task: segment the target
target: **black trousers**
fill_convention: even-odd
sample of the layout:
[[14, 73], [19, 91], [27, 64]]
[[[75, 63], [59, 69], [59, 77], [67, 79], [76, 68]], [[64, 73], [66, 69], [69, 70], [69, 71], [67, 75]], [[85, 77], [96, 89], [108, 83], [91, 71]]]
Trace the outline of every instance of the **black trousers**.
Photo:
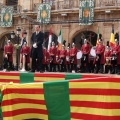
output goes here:
[[70, 65], [71, 64], [67, 64], [66, 67], [66, 71], [69, 72], [70, 72], [70, 68], [71, 70]]
[[56, 64], [54, 62], [54, 56], [50, 56], [52, 57], [52, 61], [50, 63], [50, 72], [56, 72]]
[[98, 73], [100, 70], [101, 69], [103, 68], [103, 65], [100, 64], [101, 56], [102, 55], [97, 54], [97, 57], [99, 57], [97, 61], [96, 59], [95, 71], [95, 73]]
[[71, 63], [71, 73], [73, 69], [74, 70], [75, 70], [76, 73], [77, 71], [77, 64], [75, 64]]
[[[85, 54], [82, 56], [81, 63], [81, 72], [89, 72], [89, 67], [88, 56], [89, 55]], [[86, 63], [86, 68], [85, 66]], [[84, 60], [84, 58], [85, 58], [85, 59]]]
[[43, 71], [47, 70], [45, 71], [49, 71], [49, 69], [48, 64], [43, 64], [42, 69]]
[[32, 53], [32, 70], [34, 70], [38, 69], [38, 71], [42, 70], [42, 55], [40, 55], [39, 51], [36, 49], [34, 49]]
[[107, 72], [111, 71], [111, 65], [105, 65], [105, 73], [109, 73]]
[[7, 58], [4, 58], [4, 64], [3, 65], [4, 69], [7, 69], [12, 70], [12, 62], [9, 62]]
[[117, 60], [112, 60], [111, 63], [112, 67], [111, 68], [111, 74], [113, 74], [117, 73]]

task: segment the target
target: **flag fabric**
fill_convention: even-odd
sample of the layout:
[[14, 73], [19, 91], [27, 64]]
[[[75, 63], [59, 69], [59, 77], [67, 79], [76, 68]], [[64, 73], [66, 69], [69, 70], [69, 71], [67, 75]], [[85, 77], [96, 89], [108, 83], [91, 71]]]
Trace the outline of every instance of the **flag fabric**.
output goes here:
[[49, 36], [48, 49], [49, 50], [51, 45], [52, 39], [52, 29], [50, 28]]
[[97, 38], [96, 47], [98, 44], [99, 37], [100, 33], [100, 29], [98, 25], [98, 29]]
[[0, 85], [10, 83], [10, 82], [19, 84], [26, 83], [41, 82], [50, 82], [58, 80], [57, 81], [63, 80], [74, 79], [79, 79], [83, 77], [83, 76], [79, 74], [80, 75], [74, 74], [55, 74], [57, 73], [53, 74], [55, 73], [50, 74], [46, 73], [41, 74], [37, 73], [30, 73], [24, 72], [26, 73], [22, 72], [0, 72]]
[[93, 24], [94, 16], [94, 9], [95, 5], [94, 4], [94, 0], [79, 0], [79, 17], [80, 25], [89, 25]]
[[1, 7], [1, 18], [0, 27], [11, 27], [13, 22], [13, 17], [12, 19], [13, 15], [13, 7], [11, 6], [7, 6], [5, 7]]
[[61, 28], [58, 36], [58, 50], [61, 50], [62, 46], [62, 40], [63, 42], [62, 37], [62, 30]]
[[44, 23], [49, 23], [51, 18], [51, 5], [47, 3], [42, 3], [44, 4], [39, 3], [41, 4], [38, 4], [38, 9], [37, 18], [37, 22]]
[[3, 94], [2, 103], [2, 109], [3, 119], [6, 120], [24, 120], [34, 119], [55, 120], [108, 120], [120, 120], [120, 88], [119, 86], [120, 82], [120, 78], [108, 78], [103, 77], [99, 78], [92, 78], [81, 80], [58, 81], [56, 82], [48, 82], [29, 84], [15, 84], [3, 85], [2, 88], [2, 96]]
[[115, 43], [114, 38], [114, 25], [112, 25], [112, 30], [110, 40], [109, 44], [111, 48]]

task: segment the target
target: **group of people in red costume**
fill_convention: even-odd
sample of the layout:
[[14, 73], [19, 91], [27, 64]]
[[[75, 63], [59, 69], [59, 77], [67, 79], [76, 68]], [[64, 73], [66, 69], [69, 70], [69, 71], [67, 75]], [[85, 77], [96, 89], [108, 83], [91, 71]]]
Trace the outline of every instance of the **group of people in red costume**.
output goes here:
[[[70, 48], [70, 43], [67, 48], [67, 50], [65, 44], [63, 44], [61, 50], [58, 49], [58, 45], [55, 45], [54, 41], [53, 43], [52, 41], [52, 45], [48, 51], [46, 48], [43, 48], [43, 66], [48, 66], [49, 63], [49, 70], [51, 72], [57, 72], [55, 71], [64, 72], [72, 72], [72, 70], [76, 70], [77, 68], [77, 55], [78, 49], [76, 48], [74, 43], [72, 44], [72, 48]], [[47, 69], [48, 71], [48, 68], [46, 68]], [[44, 69], [45, 71], [45, 68]]]
[[105, 47], [103, 44], [102, 38], [98, 40], [98, 44], [95, 48], [94, 46], [92, 49], [94, 48], [95, 52], [96, 55], [95, 55], [92, 60], [91, 57], [91, 53], [90, 55], [91, 48], [89, 44], [88, 44], [86, 40], [85, 40], [83, 45], [82, 46], [81, 50], [83, 54], [81, 60], [81, 68], [85, 68], [82, 72], [89, 72], [100, 73], [104, 73], [108, 74], [106, 73], [116, 74], [114, 73], [120, 74], [120, 47], [119, 42], [116, 38], [115, 40], [115, 44], [114, 45], [110, 47], [109, 45]]
[[[49, 50], [47, 50], [43, 45], [42, 48], [42, 59], [40, 64], [42, 64], [42, 71], [57, 72], [70, 72], [75, 71], [73, 72], [90, 73], [103, 73], [120, 74], [120, 47], [119, 42], [116, 38], [115, 40], [115, 44], [112, 47], [108, 46], [104, 46], [103, 43], [102, 39], [99, 39], [98, 44], [96, 47], [91, 48], [91, 47], [87, 39], [85, 39], [84, 42], [84, 44], [82, 45], [80, 50], [77, 49], [75, 43], [72, 43], [72, 47], [71, 48], [69, 43], [66, 49], [65, 43], [63, 43], [62, 48], [59, 50], [57, 45], [53, 42], [52, 41], [51, 46]], [[5, 69], [9, 66], [10, 69], [12, 69], [13, 61], [13, 53], [14, 47], [10, 40], [8, 40], [6, 45], [4, 47], [4, 67]], [[23, 62], [22, 56], [25, 55], [26, 57], [26, 62], [25, 66], [26, 70], [29, 70], [30, 56], [30, 51], [31, 51], [29, 46], [27, 46], [27, 42], [23, 42], [25, 43], [23, 44], [20, 51], [21, 57], [20, 63], [22, 64]], [[80, 61], [81, 59], [81, 63], [82, 64], [78, 65], [77, 61], [77, 53], [80, 52], [81, 50], [82, 55]], [[94, 49], [96, 55], [94, 56], [91, 55], [91, 49]], [[36, 63], [35, 71], [36, 70], [37, 70], [38, 63]]]

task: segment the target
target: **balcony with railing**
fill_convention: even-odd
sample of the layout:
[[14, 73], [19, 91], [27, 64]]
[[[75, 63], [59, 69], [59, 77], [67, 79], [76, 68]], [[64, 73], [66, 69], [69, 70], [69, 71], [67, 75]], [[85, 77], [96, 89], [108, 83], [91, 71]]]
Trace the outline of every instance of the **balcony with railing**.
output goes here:
[[95, 3], [95, 8], [114, 8], [112, 7], [116, 8], [120, 6], [120, 0], [96, 0]]
[[13, 7], [13, 13], [18, 13], [19, 11], [19, 14], [22, 10], [22, 6], [18, 5], [12, 5], [8, 6], [1, 4], [0, 7], [0, 11], [1, 13], [1, 8], [4, 7]]
[[[61, 0], [59, 2], [59, 0], [55, 2], [51, 2], [50, 5], [52, 6], [52, 10], [60, 11], [63, 10], [72, 10], [70, 9], [75, 10], [79, 8], [79, 0], [65, 0], [61, 1]], [[100, 8], [100, 9], [111, 8], [111, 9], [114, 8], [119, 8], [120, 4], [120, 0], [95, 0], [95, 9]], [[33, 11], [36, 12], [37, 12], [38, 4], [34, 4], [33, 7]]]

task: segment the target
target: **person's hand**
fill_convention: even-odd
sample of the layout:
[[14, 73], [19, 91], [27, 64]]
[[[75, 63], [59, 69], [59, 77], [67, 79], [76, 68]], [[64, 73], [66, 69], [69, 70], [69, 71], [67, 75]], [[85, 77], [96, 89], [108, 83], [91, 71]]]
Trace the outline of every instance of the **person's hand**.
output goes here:
[[7, 54], [6, 53], [5, 58], [8, 58]]
[[34, 48], [37, 48], [37, 44], [35, 42], [33, 45]]
[[114, 54], [116, 54], [116, 51], [113, 51]]

